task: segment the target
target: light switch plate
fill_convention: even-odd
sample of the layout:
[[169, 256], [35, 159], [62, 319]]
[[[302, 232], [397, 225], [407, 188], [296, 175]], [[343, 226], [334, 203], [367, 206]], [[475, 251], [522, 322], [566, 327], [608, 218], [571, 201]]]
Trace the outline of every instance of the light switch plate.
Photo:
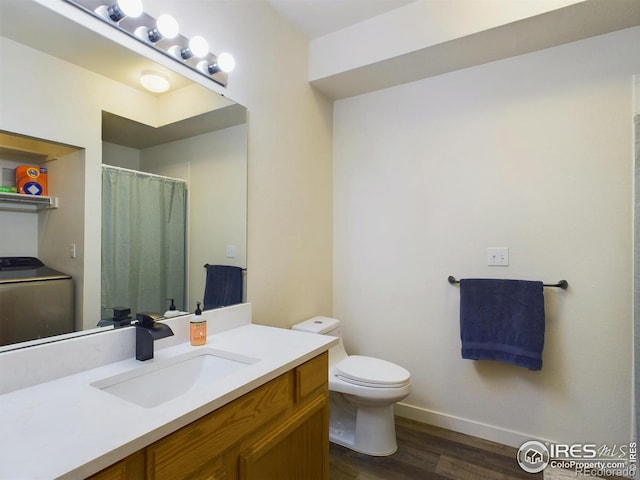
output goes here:
[[509, 266], [509, 251], [508, 247], [489, 247], [487, 250], [487, 266]]

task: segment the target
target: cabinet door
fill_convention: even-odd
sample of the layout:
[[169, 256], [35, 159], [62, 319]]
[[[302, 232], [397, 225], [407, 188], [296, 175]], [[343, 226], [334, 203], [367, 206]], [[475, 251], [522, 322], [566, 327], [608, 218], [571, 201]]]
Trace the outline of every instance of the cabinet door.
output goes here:
[[311, 401], [283, 423], [259, 439], [239, 456], [239, 480], [325, 480], [329, 478], [328, 463], [329, 448], [328, 435], [328, 394], [324, 392]]
[[198, 471], [188, 475], [189, 480], [232, 480], [229, 471], [221, 456], [212, 461], [206, 462], [202, 468]]
[[147, 447], [147, 480], [166, 480], [221, 479], [228, 475], [220, 459], [223, 454], [260, 427], [286, 413], [291, 401], [291, 375], [285, 374], [250, 392], [221, 408]]

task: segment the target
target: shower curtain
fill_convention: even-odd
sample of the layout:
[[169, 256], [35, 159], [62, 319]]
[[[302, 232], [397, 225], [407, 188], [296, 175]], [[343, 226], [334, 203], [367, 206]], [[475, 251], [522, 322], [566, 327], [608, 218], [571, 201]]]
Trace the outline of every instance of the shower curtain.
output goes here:
[[161, 313], [167, 310], [173, 298], [178, 309], [184, 310], [185, 276], [186, 183], [182, 181], [103, 165], [102, 181], [102, 308], [129, 307], [134, 317], [137, 312], [147, 311]]

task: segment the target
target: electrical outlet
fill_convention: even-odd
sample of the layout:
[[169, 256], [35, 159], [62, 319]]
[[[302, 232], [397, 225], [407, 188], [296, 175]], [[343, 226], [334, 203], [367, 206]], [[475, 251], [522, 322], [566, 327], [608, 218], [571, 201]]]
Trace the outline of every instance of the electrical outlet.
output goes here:
[[508, 247], [491, 247], [487, 249], [487, 265], [492, 266], [509, 266], [509, 251]]
[[227, 245], [226, 248], [226, 257], [229, 258], [235, 258], [236, 256], [236, 246], [234, 245]]

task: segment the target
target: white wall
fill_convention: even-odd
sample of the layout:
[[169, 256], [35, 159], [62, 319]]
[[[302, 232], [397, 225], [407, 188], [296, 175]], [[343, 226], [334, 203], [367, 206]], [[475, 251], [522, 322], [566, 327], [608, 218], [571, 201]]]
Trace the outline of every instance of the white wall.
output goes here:
[[[38, 256], [38, 217], [37, 213], [31, 213], [8, 211], [0, 210], [0, 225], [3, 225], [0, 246], [0, 256]], [[0, 169], [5, 168], [13, 171], [17, 166], [28, 163], [24, 161], [15, 161], [8, 153], [3, 153], [0, 157]]]
[[37, 256], [38, 248], [38, 221], [37, 214], [11, 211], [2, 211], [0, 214], [0, 223], [2, 226], [2, 239], [1, 244], [2, 256]]
[[[344, 321], [347, 348], [350, 352], [378, 356], [403, 365], [413, 373], [413, 391], [399, 411], [405, 415], [515, 445], [529, 438], [571, 442], [629, 442], [631, 422], [632, 186], [632, 74], [640, 71], [640, 58], [634, 45], [640, 44], [640, 28], [636, 28], [339, 101], [334, 106], [334, 315]], [[569, 290], [545, 289], [547, 324], [543, 371], [535, 372], [497, 362], [461, 360], [459, 329], [459, 288], [447, 284], [448, 274], [458, 278], [481, 277], [536, 279], [552, 282], [568, 279]], [[487, 267], [486, 248], [494, 246], [510, 247], [510, 267]]]
[[[543, 2], [532, 0], [480, 2], [473, 0], [447, 0], [446, 2], [414, 1], [385, 13], [347, 27], [313, 40], [310, 45], [309, 81], [311, 81], [386, 60], [465, 37], [476, 33], [493, 29], [578, 3], [583, 0], [547, 0]], [[402, 34], [379, 35], [383, 32], [402, 32]], [[549, 36], [557, 33], [548, 31]]]
[[140, 150], [133, 148], [108, 142], [102, 142], [102, 163], [113, 166], [135, 170], [140, 170]]

